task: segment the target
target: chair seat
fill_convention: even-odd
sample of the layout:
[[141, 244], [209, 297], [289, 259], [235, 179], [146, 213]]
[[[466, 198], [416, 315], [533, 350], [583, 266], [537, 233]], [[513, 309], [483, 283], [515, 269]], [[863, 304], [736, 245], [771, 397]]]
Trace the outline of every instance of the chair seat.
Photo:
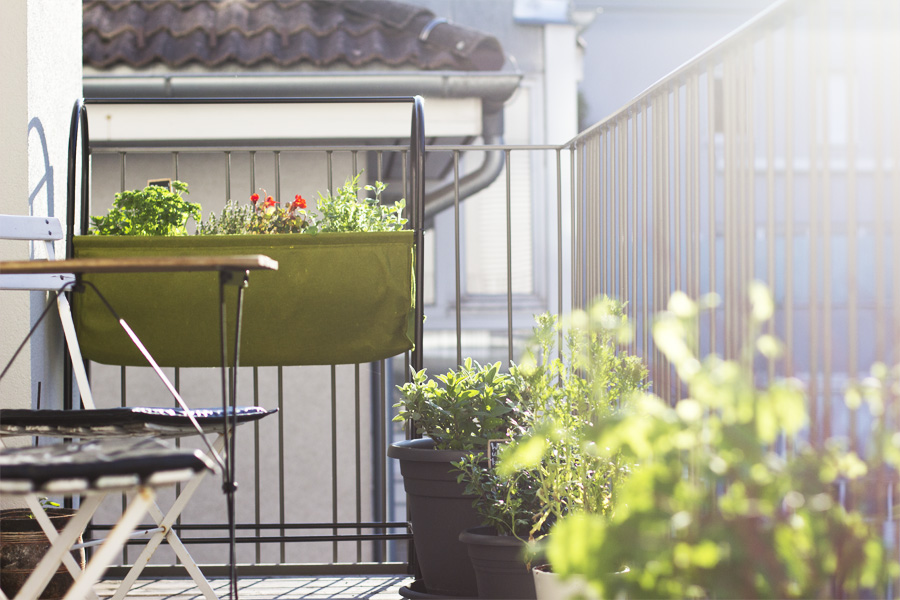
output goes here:
[[[119, 407], [91, 410], [60, 410], [0, 409], [0, 436], [39, 435], [61, 437], [109, 437], [142, 435], [183, 436], [197, 433], [186, 412], [182, 408], [162, 407]], [[221, 431], [226, 417], [231, 419], [232, 409], [224, 412], [222, 408], [193, 409], [189, 412], [197, 421], [205, 432]], [[238, 407], [235, 412], [238, 424], [256, 421], [278, 410], [253, 407]]]
[[147, 438], [138, 440], [107, 439], [55, 444], [46, 446], [0, 449], [0, 492], [14, 494], [44, 493], [51, 494], [69, 494], [93, 491], [111, 491], [131, 488], [136, 485], [147, 485], [152, 487], [187, 481], [197, 473], [207, 470], [214, 471], [214, 465], [201, 451], [172, 448], [156, 439]]

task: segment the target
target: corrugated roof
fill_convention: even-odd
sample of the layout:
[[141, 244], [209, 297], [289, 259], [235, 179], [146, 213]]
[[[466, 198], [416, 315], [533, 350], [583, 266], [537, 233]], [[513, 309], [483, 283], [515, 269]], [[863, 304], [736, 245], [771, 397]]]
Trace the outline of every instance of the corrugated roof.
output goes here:
[[478, 31], [448, 23], [423, 7], [386, 0], [83, 0], [84, 65], [100, 70], [122, 65], [138, 69], [159, 65], [175, 69], [196, 64], [212, 69], [235, 66], [251, 69], [270, 65], [286, 69], [309, 67], [328, 68], [339, 66], [361, 68], [374, 66], [413, 70], [489, 71], [501, 69], [506, 59], [497, 38]]

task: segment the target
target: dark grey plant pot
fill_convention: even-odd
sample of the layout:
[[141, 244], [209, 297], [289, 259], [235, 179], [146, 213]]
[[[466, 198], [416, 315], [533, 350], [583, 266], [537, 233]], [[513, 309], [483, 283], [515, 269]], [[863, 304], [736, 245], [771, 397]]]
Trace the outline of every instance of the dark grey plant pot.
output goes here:
[[457, 473], [450, 463], [460, 460], [466, 454], [461, 451], [435, 450], [433, 441], [428, 438], [393, 443], [388, 450], [388, 457], [399, 459], [406, 492], [416, 554], [425, 588], [429, 594], [451, 596], [475, 597], [477, 593], [476, 578], [465, 546], [459, 539], [459, 534], [466, 529], [479, 525], [481, 520], [472, 505], [474, 498], [464, 494], [465, 485], [457, 482]]
[[459, 536], [460, 541], [465, 543], [476, 575], [479, 598], [506, 599], [535, 599], [536, 595], [533, 575], [524, 557], [526, 543], [512, 536], [497, 535], [492, 527], [479, 527], [463, 531]]

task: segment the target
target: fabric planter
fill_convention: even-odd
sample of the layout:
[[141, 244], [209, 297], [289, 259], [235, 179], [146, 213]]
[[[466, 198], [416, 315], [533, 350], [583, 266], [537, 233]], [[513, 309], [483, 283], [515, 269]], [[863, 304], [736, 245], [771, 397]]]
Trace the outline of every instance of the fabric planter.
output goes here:
[[[393, 232], [159, 237], [131, 236], [75, 236], [74, 253], [75, 258], [194, 255], [199, 256], [264, 254], [280, 262], [278, 271], [254, 271], [244, 298], [240, 364], [248, 366], [273, 366], [363, 363], [393, 356], [412, 348], [414, 336], [414, 235], [412, 231]], [[218, 273], [97, 274], [84, 276], [83, 280], [94, 284], [133, 329], [160, 365], [190, 367], [220, 366], [218, 291]], [[84, 357], [102, 363], [121, 365], [146, 365], [145, 361], [92, 289], [74, 295], [73, 305], [76, 327]], [[233, 336], [236, 295], [228, 292], [228, 337]], [[233, 358], [233, 339], [229, 344], [229, 361]]]

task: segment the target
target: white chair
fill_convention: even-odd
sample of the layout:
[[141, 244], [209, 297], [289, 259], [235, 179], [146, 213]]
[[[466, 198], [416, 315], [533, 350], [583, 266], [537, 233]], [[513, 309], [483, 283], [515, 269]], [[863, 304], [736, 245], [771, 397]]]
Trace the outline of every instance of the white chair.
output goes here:
[[[136, 407], [97, 409], [90, 391], [90, 384], [80, 351], [69, 304], [63, 291], [70, 290], [77, 280], [73, 274], [4, 274], [0, 268], [0, 289], [49, 291], [56, 296], [40, 318], [43, 319], [55, 303], [67, 344], [83, 410], [0, 409], [0, 436], [44, 436], [86, 439], [141, 436], [178, 437], [201, 434], [207, 442], [208, 457], [220, 466], [226, 466], [221, 457], [230, 425], [255, 421], [276, 411], [257, 407], [188, 409], [179, 394], [149, 356], [150, 363], [180, 407]], [[199, 471], [181, 491], [169, 510], [165, 513], [152, 502], [147, 510], [158, 526], [134, 535], [151, 535], [143, 550], [124, 579], [114, 598], [123, 599], [163, 540], [169, 544], [205, 597], [210, 600], [218, 598], [172, 527], [209, 469]], [[53, 242], [63, 239], [62, 228], [58, 218], [0, 215], [0, 238], [43, 242], [50, 261], [55, 259]], [[205, 432], [218, 434], [214, 442], [206, 440]], [[39, 510], [39, 503], [28, 500], [32, 511]], [[76, 561], [61, 558], [71, 570]], [[267, 268], [273, 268], [270, 263], [261, 262]]]
[[[61, 563], [65, 564], [74, 580], [64, 600], [79, 600], [96, 597], [92, 589], [129, 538], [132, 530], [137, 526], [154, 504], [157, 488], [187, 481], [215, 468], [213, 464], [203, 453], [171, 448], [154, 439], [145, 438], [140, 440], [122, 439], [97, 440], [35, 447], [0, 449], [0, 496], [24, 496], [51, 543], [49, 549], [15, 595], [13, 600], [33, 600], [39, 597]], [[112, 492], [129, 492], [131, 497], [126, 510], [82, 571], [72, 557], [71, 552], [85, 527], [104, 498]], [[83, 496], [79, 508], [62, 531], [58, 533], [40, 506], [39, 495]], [[6, 595], [0, 590], [0, 599], [7, 600]]]

